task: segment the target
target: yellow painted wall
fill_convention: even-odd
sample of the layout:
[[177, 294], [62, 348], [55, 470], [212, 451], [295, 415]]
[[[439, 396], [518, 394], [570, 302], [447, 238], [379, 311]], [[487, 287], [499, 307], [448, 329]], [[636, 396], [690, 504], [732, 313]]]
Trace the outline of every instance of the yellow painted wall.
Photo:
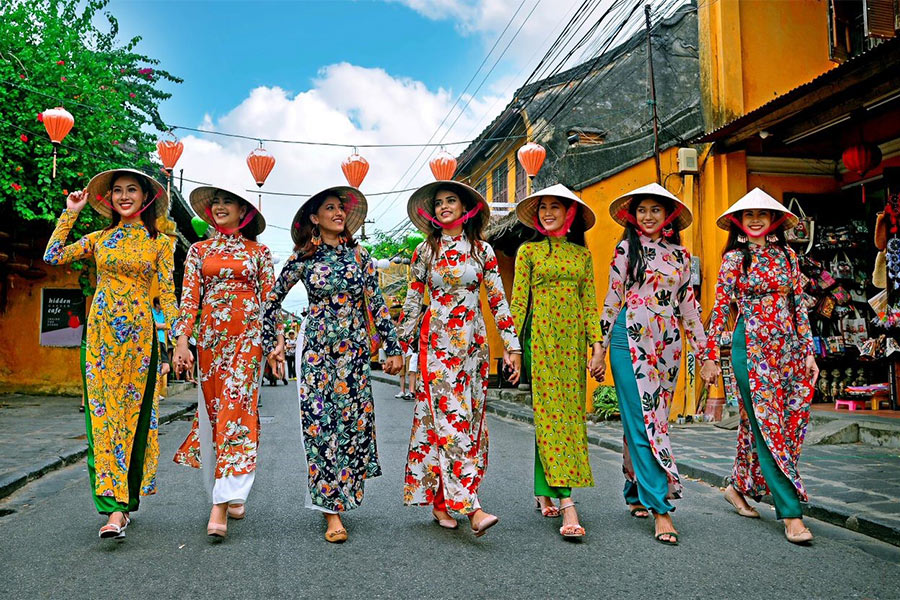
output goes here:
[[[19, 277], [12, 278], [14, 287], [9, 290], [7, 310], [0, 317], [0, 392], [81, 395], [81, 382], [79, 349], [46, 347], [40, 345], [41, 288], [78, 288], [77, 273], [65, 267], [52, 267], [41, 265], [49, 273], [45, 279], [38, 281], [26, 281]], [[89, 302], [86, 308], [86, 317], [90, 308]]]

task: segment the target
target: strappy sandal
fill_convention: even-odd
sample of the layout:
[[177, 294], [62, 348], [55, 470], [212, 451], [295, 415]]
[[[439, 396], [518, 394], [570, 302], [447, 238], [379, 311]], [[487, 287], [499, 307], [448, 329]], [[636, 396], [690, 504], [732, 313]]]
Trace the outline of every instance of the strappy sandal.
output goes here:
[[[583, 526], [579, 524], [571, 524], [567, 525], [563, 525], [559, 531], [562, 537], [570, 539], [575, 539], [585, 537], [586, 532]], [[574, 502], [559, 506], [560, 511], [570, 508], [575, 508]]]
[[541, 506], [540, 499], [537, 497], [535, 497], [535, 509], [541, 512], [542, 516], [546, 518], [555, 518], [560, 516], [560, 511], [558, 507], [552, 504], [552, 500], [550, 506]]
[[630, 513], [632, 517], [640, 519], [647, 519], [650, 515], [649, 511], [646, 507], [638, 506], [631, 509]]
[[127, 513], [123, 513], [123, 525], [120, 526], [115, 523], [108, 523], [101, 527], [97, 535], [102, 539], [118, 539], [120, 540], [125, 538], [125, 530], [130, 523], [130, 519]]
[[326, 531], [325, 536], [325, 540], [331, 543], [341, 543], [345, 542], [348, 538], [348, 534], [346, 530], [342, 528], [337, 530], [331, 531]]
[[739, 494], [739, 492], [731, 486], [729, 485], [724, 492], [723, 496], [726, 501], [733, 506], [735, 510], [740, 516], [748, 518], [760, 518], [760, 515], [754, 507], [744, 508], [738, 505], [736, 501], [732, 496], [732, 494]]
[[[678, 532], [668, 531], [666, 532], [662, 532], [658, 534], [655, 534], [655, 539], [659, 542], [665, 545], [678, 546]], [[673, 539], [663, 539], [663, 536], [668, 536]]]

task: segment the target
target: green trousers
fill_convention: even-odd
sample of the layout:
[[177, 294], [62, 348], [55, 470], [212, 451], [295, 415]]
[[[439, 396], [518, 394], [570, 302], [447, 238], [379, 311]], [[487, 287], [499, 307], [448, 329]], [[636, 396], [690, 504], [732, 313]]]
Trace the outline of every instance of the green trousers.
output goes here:
[[560, 498], [569, 498], [571, 495], [571, 487], [554, 487], [549, 485], [546, 479], [544, 468], [541, 461], [536, 440], [535, 439], [534, 466], [534, 492], [535, 496], [540, 496], [559, 499]]
[[761, 471], [772, 496], [777, 519], [802, 517], [802, 508], [793, 484], [778, 466], [765, 442], [755, 415], [750, 389], [745, 324], [741, 317], [736, 324], [732, 340], [732, 362], [734, 374], [740, 391], [742, 402], [750, 424]]
[[156, 382], [158, 344], [151, 344], [152, 350], [151, 359], [136, 432], [129, 463], [128, 478], [129, 499], [127, 503], [118, 502], [114, 497], [96, 495], [96, 476], [91, 418], [92, 410], [87, 393], [85, 372], [86, 352], [86, 335], [82, 338], [81, 353], [81, 365], [85, 404], [85, 416], [88, 447], [87, 456], [87, 465], [94, 504], [99, 513], [108, 515], [117, 512], [133, 512], [138, 510], [143, 468], [152, 413], [152, 409]]

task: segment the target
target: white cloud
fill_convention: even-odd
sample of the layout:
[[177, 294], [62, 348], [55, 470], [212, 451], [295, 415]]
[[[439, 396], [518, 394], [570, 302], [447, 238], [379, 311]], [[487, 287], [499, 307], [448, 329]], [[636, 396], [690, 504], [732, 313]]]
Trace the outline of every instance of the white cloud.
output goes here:
[[[429, 90], [422, 82], [392, 76], [384, 70], [341, 63], [323, 68], [308, 90], [295, 93], [278, 87], [258, 87], [228, 113], [218, 118], [206, 114], [200, 128], [255, 137], [335, 142], [352, 144], [425, 142], [430, 137], [453, 104], [457, 92], [445, 89]], [[267, 143], [266, 147], [276, 158], [276, 164], [263, 189], [270, 191], [311, 194], [329, 186], [346, 183], [339, 164], [353, 151], [345, 148]], [[179, 164], [186, 178], [241, 190], [257, 189], [246, 164], [246, 156], [257, 144], [249, 140], [194, 134], [183, 138], [185, 151]], [[362, 192], [379, 192], [394, 189], [400, 177], [419, 152], [419, 148], [361, 148], [360, 153], [370, 162], [370, 170], [362, 186]], [[289, 232], [273, 226], [288, 228], [303, 199], [262, 195], [263, 212], [270, 226], [261, 238], [278, 256], [287, 257], [292, 248]], [[454, 142], [473, 131], [477, 133], [493, 119], [508, 99], [487, 96], [474, 99], [446, 139]], [[377, 217], [376, 223], [368, 228], [386, 230], [405, 220], [407, 193], [389, 196], [369, 196], [369, 218]], [[398, 183], [403, 187], [421, 185], [433, 178], [426, 164], [407, 186], [406, 178]], [[299, 284], [284, 305], [294, 310], [306, 300]], [[196, 185], [185, 181], [184, 191], [187, 195]], [[463, 146], [453, 146], [450, 151], [461, 151]]]

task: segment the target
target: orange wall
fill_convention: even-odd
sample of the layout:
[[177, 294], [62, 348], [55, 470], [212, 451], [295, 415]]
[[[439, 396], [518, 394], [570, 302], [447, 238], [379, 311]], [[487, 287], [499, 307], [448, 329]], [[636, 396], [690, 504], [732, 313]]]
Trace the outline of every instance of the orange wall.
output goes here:
[[[487, 302], [487, 298], [483, 286], [481, 290], [482, 309], [487, 329], [488, 335], [487, 335], [490, 353], [490, 373], [496, 373], [496, 360], [503, 355], [504, 347]], [[500, 252], [497, 252], [498, 265], [507, 301], [511, 300], [513, 287], [515, 260], [515, 257], [509, 257]]]
[[[78, 348], [65, 348], [45, 347], [40, 345], [41, 288], [78, 288], [77, 273], [65, 267], [52, 267], [40, 264], [49, 274], [41, 281], [26, 281], [19, 277], [12, 277], [13, 287], [9, 290], [7, 310], [0, 317], [0, 375], [0, 392], [81, 395], [80, 357]], [[86, 316], [90, 307], [89, 302], [86, 309]]]

